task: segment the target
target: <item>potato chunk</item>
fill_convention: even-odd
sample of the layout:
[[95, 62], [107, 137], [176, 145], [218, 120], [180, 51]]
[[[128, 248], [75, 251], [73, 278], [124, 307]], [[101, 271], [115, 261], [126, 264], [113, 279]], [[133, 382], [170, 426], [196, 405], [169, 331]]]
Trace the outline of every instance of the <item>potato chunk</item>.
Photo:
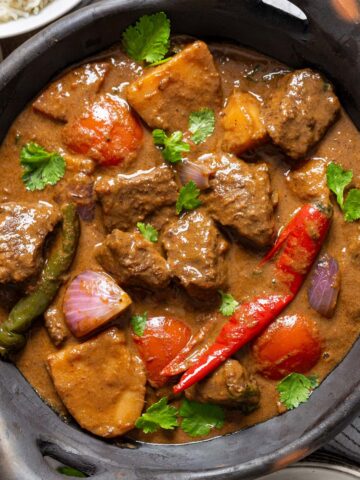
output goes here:
[[127, 98], [130, 104], [151, 128], [161, 128], [167, 130], [186, 130], [188, 126], [188, 118], [190, 113], [204, 107], [213, 108], [220, 106], [221, 100], [221, 91], [220, 76], [215, 67], [211, 53], [204, 42], [197, 41], [186, 47], [169, 61], [152, 69], [129, 86], [127, 92]]
[[110, 328], [96, 337], [78, 345], [72, 345], [48, 357], [49, 370], [58, 394], [69, 411], [80, 425], [85, 429], [97, 435], [109, 438], [121, 435], [133, 428], [137, 419], [141, 414], [144, 404], [145, 386], [146, 378], [143, 365], [139, 357], [132, 353], [125, 341], [125, 334], [116, 328]]
[[252, 94], [241, 92], [237, 92], [230, 95], [222, 120], [222, 124], [224, 131], [222, 146], [224, 151], [239, 155], [248, 149], [255, 147], [266, 140], [267, 134], [265, 127], [260, 117], [261, 107], [260, 103]]

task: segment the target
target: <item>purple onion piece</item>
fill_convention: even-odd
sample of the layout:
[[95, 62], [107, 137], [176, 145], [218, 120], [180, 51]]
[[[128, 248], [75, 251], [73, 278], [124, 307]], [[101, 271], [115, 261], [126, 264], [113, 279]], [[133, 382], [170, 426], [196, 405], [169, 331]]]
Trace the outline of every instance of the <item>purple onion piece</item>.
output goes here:
[[320, 257], [316, 265], [310, 281], [310, 285], [308, 291], [308, 299], [310, 304], [313, 309], [325, 317], [330, 319], [333, 315], [336, 307], [340, 286], [340, 274], [338, 262], [335, 258], [327, 254]]
[[178, 171], [180, 179], [183, 185], [187, 184], [191, 179], [201, 191], [209, 187], [209, 177], [211, 172], [206, 166], [192, 162], [186, 159], [184, 159], [182, 163], [178, 166]]

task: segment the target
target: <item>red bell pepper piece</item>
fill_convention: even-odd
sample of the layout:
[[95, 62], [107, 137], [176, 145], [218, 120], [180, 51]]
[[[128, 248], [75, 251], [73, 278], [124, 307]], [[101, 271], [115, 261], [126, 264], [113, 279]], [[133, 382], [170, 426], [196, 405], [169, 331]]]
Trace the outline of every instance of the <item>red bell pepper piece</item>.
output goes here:
[[273, 258], [282, 248], [282, 250], [274, 265], [276, 278], [290, 292], [277, 295], [271, 294], [265, 296], [240, 305], [228, 322], [224, 325], [215, 341], [200, 358], [197, 363], [187, 370], [181, 378], [179, 383], [174, 386], [174, 392], [179, 393], [201, 380], [239, 349], [259, 335], [281, 312], [294, 298], [321, 248], [331, 223], [331, 210], [315, 205], [304, 205], [292, 219], [279, 236], [274, 246], [262, 261], [261, 265]]

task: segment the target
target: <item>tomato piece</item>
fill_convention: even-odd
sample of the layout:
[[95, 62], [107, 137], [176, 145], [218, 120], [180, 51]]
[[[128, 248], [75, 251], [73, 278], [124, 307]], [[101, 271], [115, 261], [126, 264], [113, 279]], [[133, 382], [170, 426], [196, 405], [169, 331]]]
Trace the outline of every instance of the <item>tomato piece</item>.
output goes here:
[[143, 136], [143, 130], [139, 122], [130, 109], [127, 103], [122, 99], [115, 96], [107, 95], [101, 97], [89, 106], [82, 115], [71, 120], [64, 128], [63, 135], [64, 143], [74, 152], [86, 155], [103, 165], [116, 165], [120, 163], [136, 152], [141, 145]]
[[191, 336], [191, 331], [189, 327], [181, 321], [173, 318], [162, 316], [154, 316], [148, 318], [143, 336], [139, 337], [133, 333], [133, 338], [138, 348], [140, 355], [144, 362], [146, 367], [148, 379], [150, 384], [155, 387], [163, 386], [170, 377], [159, 374], [163, 369], [180, 351], [187, 343]]
[[315, 321], [300, 315], [287, 315], [279, 318], [266, 329], [256, 340], [253, 345], [253, 351], [257, 364], [258, 371], [265, 377], [272, 379], [280, 379], [293, 372], [301, 373], [305, 373], [311, 369], [320, 359], [322, 348], [319, 333]]

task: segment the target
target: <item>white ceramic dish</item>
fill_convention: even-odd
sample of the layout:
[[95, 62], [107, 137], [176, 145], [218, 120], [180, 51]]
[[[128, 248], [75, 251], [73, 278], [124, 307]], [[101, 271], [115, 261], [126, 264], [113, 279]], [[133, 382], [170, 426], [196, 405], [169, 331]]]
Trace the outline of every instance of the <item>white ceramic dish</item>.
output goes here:
[[0, 39], [8, 38], [26, 33], [44, 26], [65, 14], [76, 6], [81, 3], [82, 0], [53, 0], [53, 1], [38, 13], [38, 14], [4, 23], [0, 23]]
[[263, 477], [257, 480], [355, 480], [360, 478], [360, 471], [357, 469], [341, 465], [323, 464], [308, 462], [305, 461], [294, 465], [275, 473]]

